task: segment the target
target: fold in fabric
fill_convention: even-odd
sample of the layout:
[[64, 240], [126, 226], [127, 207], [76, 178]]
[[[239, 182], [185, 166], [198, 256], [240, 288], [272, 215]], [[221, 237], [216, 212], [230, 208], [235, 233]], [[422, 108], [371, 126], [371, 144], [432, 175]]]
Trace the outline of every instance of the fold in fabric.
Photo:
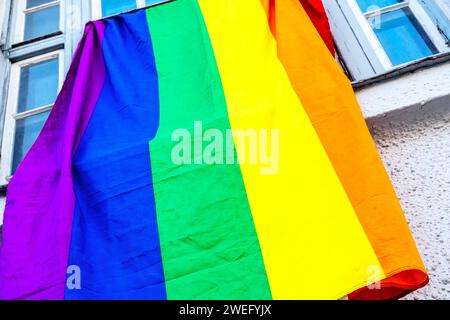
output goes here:
[[335, 47], [328, 20], [324, 7], [321, 0], [299, 0], [301, 4], [307, 13], [311, 20], [327, 46], [330, 52], [334, 55], [335, 51]]
[[158, 80], [153, 51], [153, 47], [144, 10], [102, 21], [105, 30], [102, 48], [102, 53], [105, 66], [105, 78], [102, 90], [87, 127], [72, 160], [73, 186], [76, 199], [68, 265], [78, 265], [82, 275], [82, 287], [78, 290], [66, 290], [65, 299], [166, 299], [165, 285], [159, 241], [151, 168], [147, 142], [154, 137], [158, 129], [159, 109]]
[[15, 173], [8, 187], [3, 229], [3, 241], [0, 254], [0, 299], [63, 299], [66, 282], [66, 274], [75, 202], [71, 161], [83, 134], [102, 88], [105, 74], [103, 56], [101, 50], [104, 33], [103, 24], [99, 22], [88, 23], [76, 52], [64, 84], [51, 113], [39, 137]]
[[350, 83], [315, 33], [314, 27], [301, 5], [295, 0], [261, 0], [267, 13], [271, 28], [277, 42], [278, 55], [288, 74], [292, 85], [306, 110], [349, 197], [364, 229], [379, 259], [385, 275], [381, 282], [381, 290], [370, 290], [365, 287], [349, 295], [353, 299], [384, 299], [400, 297], [425, 285], [428, 281], [428, 276], [413, 239], [394, 190], [368, 130]]

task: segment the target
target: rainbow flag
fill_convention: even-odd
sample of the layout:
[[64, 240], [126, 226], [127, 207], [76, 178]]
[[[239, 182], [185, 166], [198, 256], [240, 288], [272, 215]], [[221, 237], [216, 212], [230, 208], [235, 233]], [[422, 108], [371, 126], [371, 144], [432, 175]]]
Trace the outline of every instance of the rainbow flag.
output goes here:
[[[40, 136], [14, 175], [8, 189], [0, 262], [0, 299], [337, 299], [366, 288], [371, 292], [383, 291], [382, 281], [389, 278], [366, 224], [376, 224], [380, 230], [383, 221], [364, 219], [356, 210], [319, 133], [302, 104], [290, 70], [281, 57], [278, 39], [268, 22], [269, 12], [262, 0], [178, 0], [88, 24], [61, 92]], [[389, 228], [384, 235], [391, 238], [384, 245], [390, 253], [405, 245], [415, 254], [402, 260], [404, 270], [418, 257], [414, 242], [394, 241], [397, 235]], [[309, 20], [298, 20], [299, 24], [311, 24]]]

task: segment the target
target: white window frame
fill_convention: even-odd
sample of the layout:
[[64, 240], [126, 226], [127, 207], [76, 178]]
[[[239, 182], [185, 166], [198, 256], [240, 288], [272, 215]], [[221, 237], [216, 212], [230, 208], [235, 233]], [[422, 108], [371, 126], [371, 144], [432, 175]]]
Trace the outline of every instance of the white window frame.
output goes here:
[[0, 1], [0, 45], [1, 47], [4, 43], [4, 28], [6, 27], [5, 22], [8, 20], [6, 16], [6, 1]]
[[0, 4], [0, 17], [2, 20], [0, 21], [3, 21], [4, 16], [6, 8], [6, 1], [1, 1]]
[[17, 62], [11, 65], [10, 77], [8, 94], [6, 106], [5, 121], [1, 154], [1, 162], [0, 166], [2, 169], [0, 173], [0, 185], [5, 185], [9, 182], [11, 175], [13, 156], [15, 132], [16, 128], [16, 121], [23, 118], [41, 113], [52, 109], [53, 104], [26, 111], [21, 113], [17, 113], [19, 98], [20, 78], [21, 70], [22, 68], [42, 62], [57, 58], [59, 63], [58, 93], [61, 88], [64, 80], [64, 50], [58, 50]]
[[[379, 10], [375, 10], [363, 13], [355, 0], [346, 0], [347, 3], [350, 9], [355, 16], [366, 38], [367, 47], [372, 49], [383, 67], [383, 69], [379, 72], [386, 72], [396, 68], [401, 67], [401, 65], [393, 65], [369, 23], [368, 18], [376, 16], [385, 13], [409, 7], [414, 15], [421, 25], [432, 42], [440, 53], [446, 52], [450, 51], [450, 49], [446, 44], [445, 40], [437, 29], [435, 24], [431, 18], [426, 12], [417, 0], [407, 0], [401, 3], [390, 6]], [[406, 63], [407, 65], [413, 61]]]
[[25, 20], [26, 14], [38, 11], [58, 5], [60, 6], [59, 19], [59, 31], [64, 33], [65, 17], [64, 13], [65, 11], [65, 0], [55, 0], [32, 8], [26, 9], [26, 0], [16, 0], [16, 11], [15, 28], [13, 38], [13, 43], [19, 43], [24, 41], [25, 25]]

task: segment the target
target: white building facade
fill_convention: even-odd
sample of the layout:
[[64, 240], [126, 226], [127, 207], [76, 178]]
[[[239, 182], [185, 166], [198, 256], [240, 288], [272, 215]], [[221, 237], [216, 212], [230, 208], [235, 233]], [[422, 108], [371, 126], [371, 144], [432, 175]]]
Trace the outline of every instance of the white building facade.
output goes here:
[[[395, 188], [430, 276], [430, 285], [406, 297], [421, 299], [450, 299], [450, 0], [323, 0], [328, 14], [340, 61], [352, 81], [364, 115]], [[39, 133], [48, 115], [68, 68], [86, 22], [162, 1], [144, 0], [0, 0], [0, 225], [2, 224], [6, 189], [10, 178]]]

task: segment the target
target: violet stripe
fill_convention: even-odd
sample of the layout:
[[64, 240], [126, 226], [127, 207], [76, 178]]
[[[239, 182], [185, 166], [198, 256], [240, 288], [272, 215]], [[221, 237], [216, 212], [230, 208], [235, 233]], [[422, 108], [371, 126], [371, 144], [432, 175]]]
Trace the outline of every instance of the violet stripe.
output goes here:
[[18, 169], [8, 187], [3, 230], [3, 242], [0, 254], [0, 299], [64, 299], [64, 292], [75, 202], [71, 161], [95, 107], [104, 83], [105, 71], [102, 48], [104, 33], [104, 22], [96, 21], [87, 24], [62, 90], [49, 117], [39, 137]]

